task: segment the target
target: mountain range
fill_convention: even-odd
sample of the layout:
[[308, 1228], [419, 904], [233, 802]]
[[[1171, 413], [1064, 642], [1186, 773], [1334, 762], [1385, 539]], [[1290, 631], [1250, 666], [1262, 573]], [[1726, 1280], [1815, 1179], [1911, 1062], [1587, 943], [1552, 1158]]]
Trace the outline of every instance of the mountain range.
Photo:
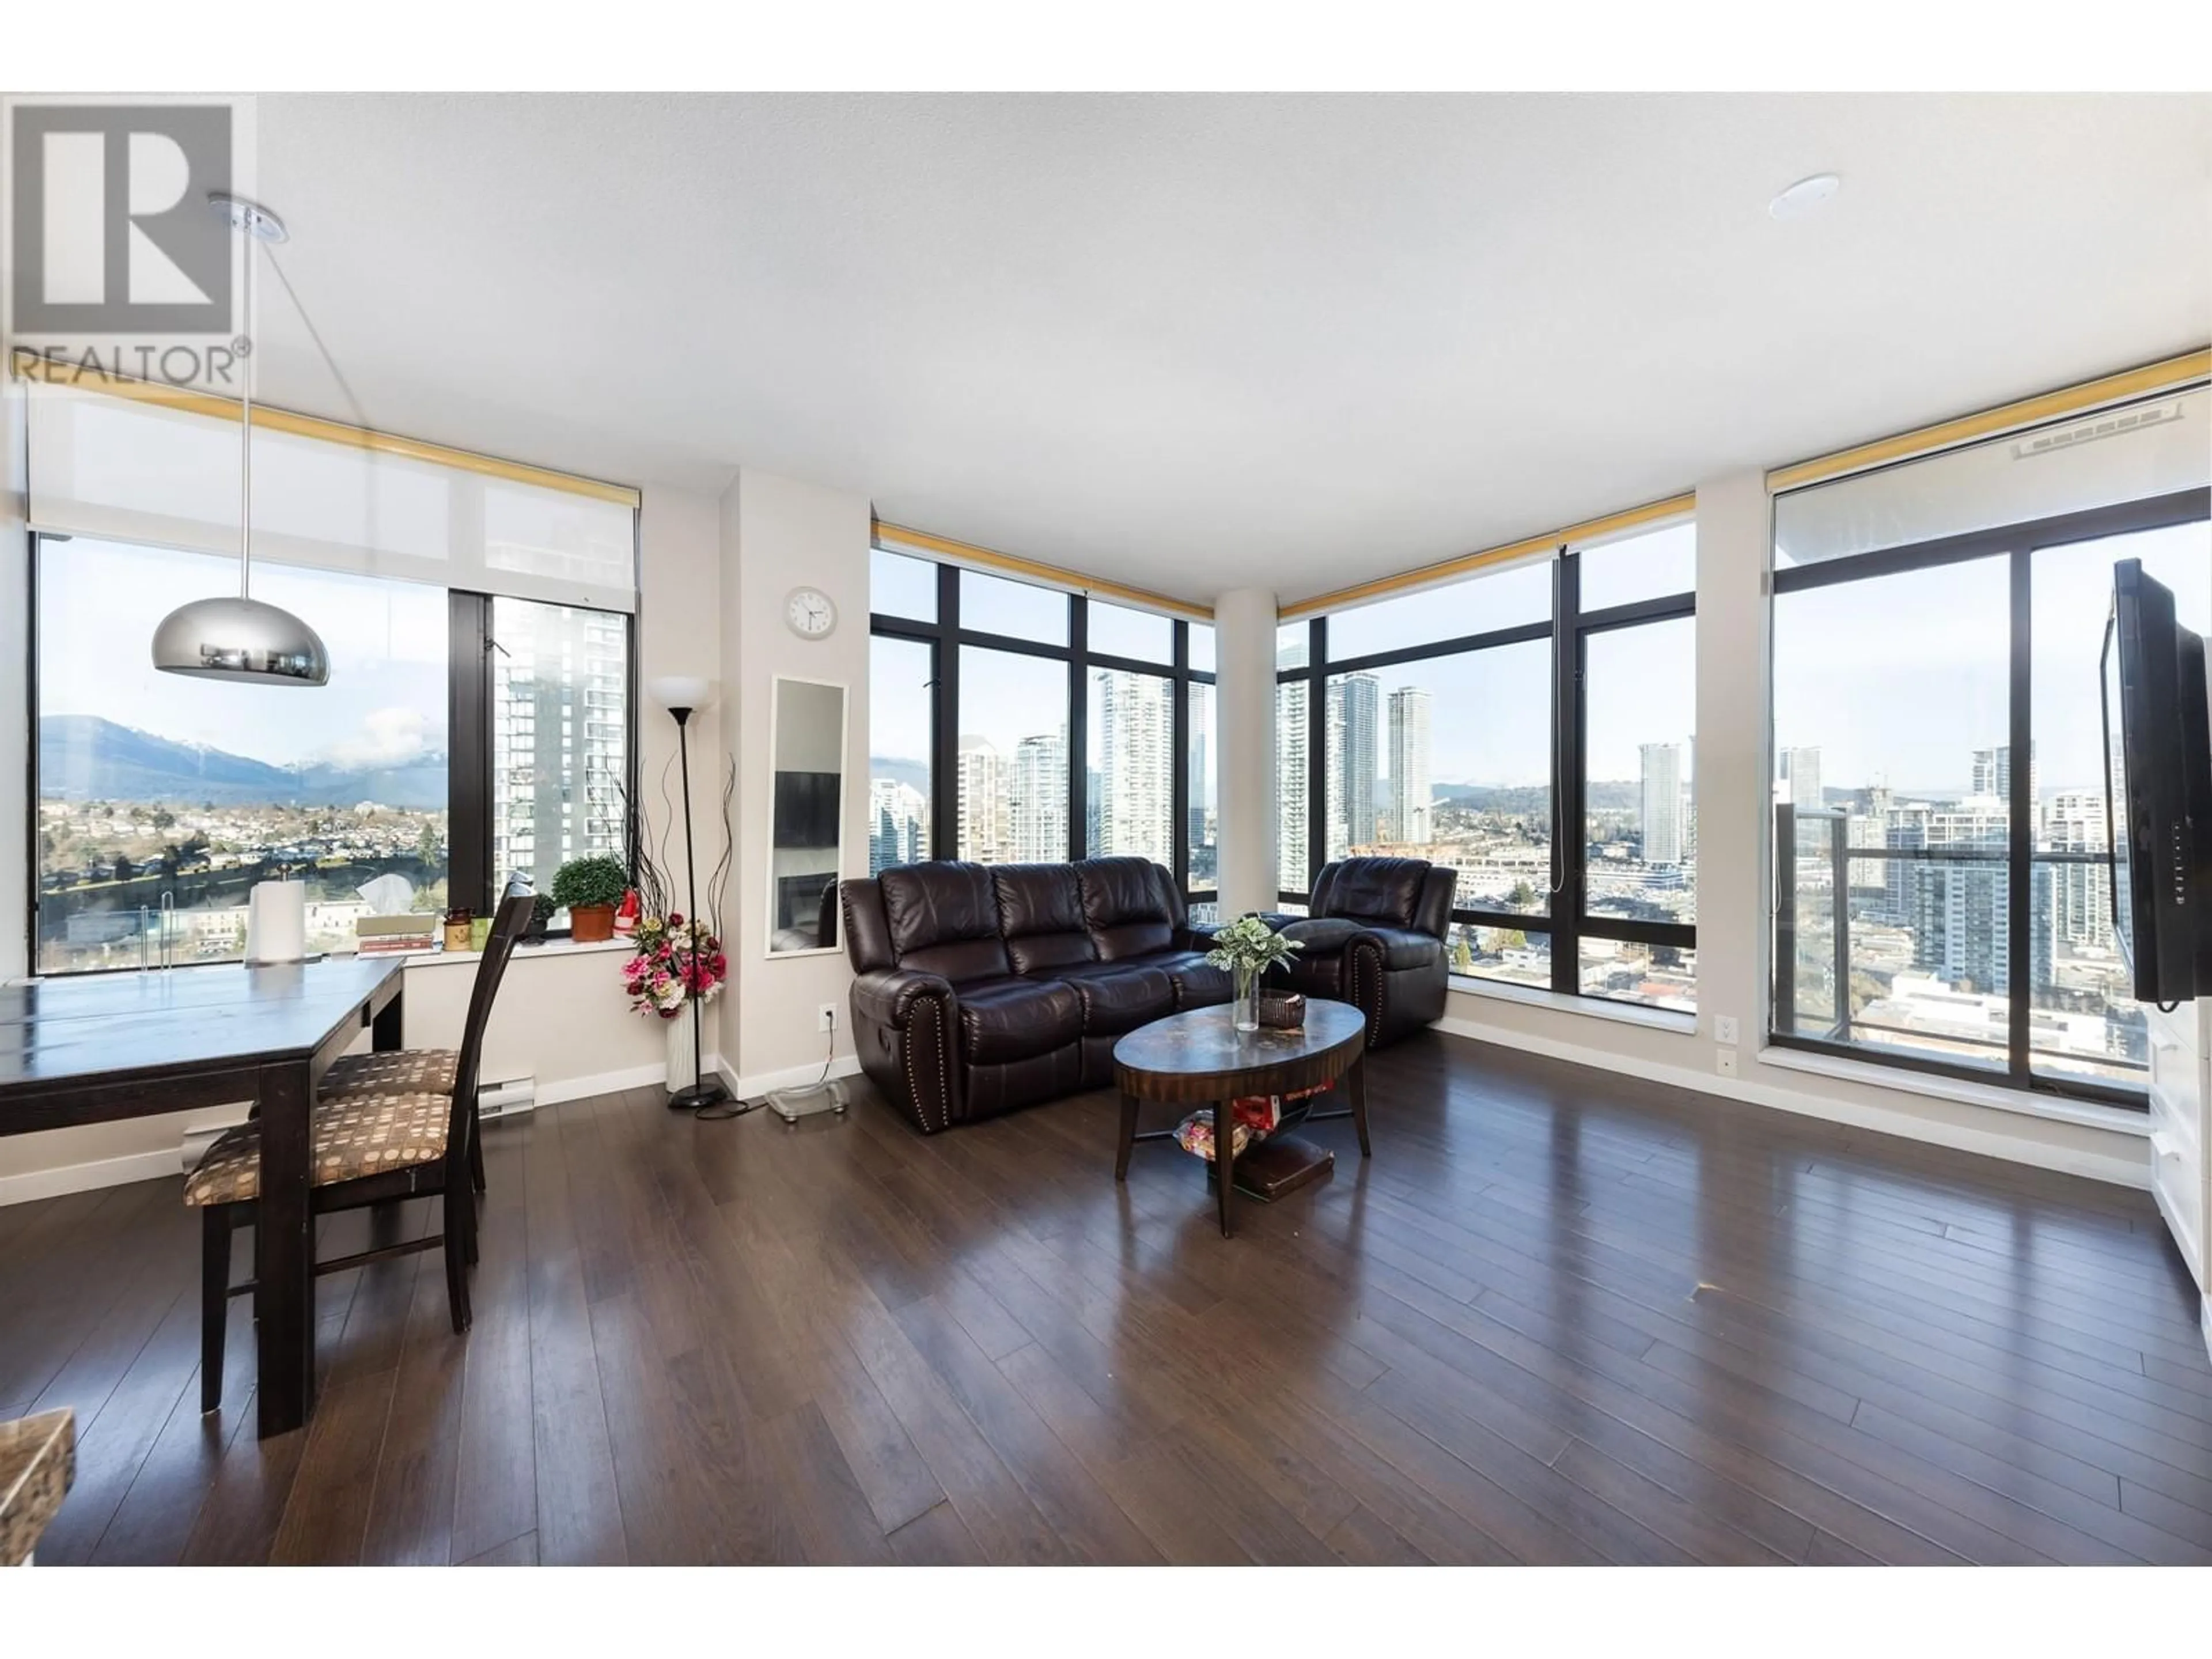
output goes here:
[[[1540, 816], [1551, 811], [1551, 792], [1549, 785], [1497, 786], [1462, 783], [1440, 783], [1434, 787], [1436, 799], [1443, 803], [1468, 809], [1516, 816]], [[1591, 810], [1631, 810], [1641, 805], [1641, 787], [1638, 781], [1590, 780], [1584, 785], [1585, 806]]]
[[930, 767], [927, 762], [891, 757], [871, 756], [870, 777], [886, 779], [908, 784], [927, 796], [930, 790]]
[[39, 789], [43, 799], [231, 805], [265, 803], [301, 806], [349, 806], [372, 800], [386, 806], [434, 811], [447, 805], [447, 755], [429, 750], [401, 765], [349, 768], [322, 763], [283, 767], [204, 745], [173, 740], [91, 715], [51, 715], [40, 719]]

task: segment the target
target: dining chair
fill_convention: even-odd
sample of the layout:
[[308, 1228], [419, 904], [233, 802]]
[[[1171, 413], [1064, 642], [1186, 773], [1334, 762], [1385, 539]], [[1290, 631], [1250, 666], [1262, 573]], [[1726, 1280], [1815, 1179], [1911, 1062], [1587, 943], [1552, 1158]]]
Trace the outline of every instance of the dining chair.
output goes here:
[[[450, 1089], [317, 1099], [310, 1125], [311, 1212], [319, 1215], [420, 1196], [442, 1198], [442, 1227], [434, 1235], [314, 1263], [319, 1276], [417, 1251], [442, 1247], [451, 1320], [457, 1335], [472, 1323], [466, 1271], [478, 1256], [473, 1170], [477, 1167], [475, 1097], [483, 1034], [508, 960], [530, 918], [533, 900], [527, 892], [508, 896], [500, 905], [476, 980]], [[250, 1120], [220, 1136], [185, 1180], [185, 1202], [203, 1212], [202, 1411], [220, 1407], [228, 1297], [254, 1290], [255, 1281], [228, 1283], [234, 1233], [256, 1221], [260, 1170], [260, 1123]]]
[[[318, 1088], [318, 1103], [335, 1103], [372, 1097], [452, 1093], [455, 1089], [460, 1059], [459, 1050], [422, 1048], [345, 1055], [332, 1063]], [[474, 1090], [469, 1100], [471, 1122], [471, 1176], [475, 1191], [481, 1194], [488, 1190], [481, 1147], [481, 1119]], [[504, 959], [495, 960], [489, 941], [478, 964], [477, 981], [504, 971]], [[520, 874], [510, 876], [502, 902], [530, 893], [528, 881]]]

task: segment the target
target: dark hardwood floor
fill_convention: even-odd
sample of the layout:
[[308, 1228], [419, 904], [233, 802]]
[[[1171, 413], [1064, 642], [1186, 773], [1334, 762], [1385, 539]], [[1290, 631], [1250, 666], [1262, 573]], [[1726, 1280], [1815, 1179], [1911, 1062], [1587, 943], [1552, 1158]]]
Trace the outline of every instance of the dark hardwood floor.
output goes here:
[[[197, 1412], [197, 1228], [169, 1180], [0, 1210], [0, 1417], [66, 1403], [80, 1413], [80, 1474], [40, 1562], [2212, 1562], [2212, 1381], [2187, 1275], [2146, 1196], [1431, 1036], [1371, 1058], [1376, 1158], [1363, 1167], [1345, 1121], [1310, 1131], [1339, 1152], [1333, 1179], [1273, 1206], [1240, 1205], [1239, 1237], [1222, 1241], [1198, 1166], [1168, 1144], [1140, 1148], [1126, 1189], [1111, 1181], [1116, 1105], [1100, 1094], [925, 1140], [865, 1097], [845, 1121], [697, 1122], [670, 1116], [657, 1090], [561, 1106], [493, 1128], [474, 1331], [453, 1337], [435, 1255], [386, 1261], [321, 1285], [321, 1405], [307, 1431], [257, 1443], [247, 1304], [235, 1302], [222, 1413]], [[325, 1254], [424, 1226], [413, 1206], [332, 1221]]]

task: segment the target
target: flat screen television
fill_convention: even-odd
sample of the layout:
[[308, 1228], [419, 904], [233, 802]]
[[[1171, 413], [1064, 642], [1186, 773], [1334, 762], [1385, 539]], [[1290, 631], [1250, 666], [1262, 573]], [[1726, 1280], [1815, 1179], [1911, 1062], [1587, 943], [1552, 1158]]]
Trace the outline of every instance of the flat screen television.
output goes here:
[[836, 848], [839, 845], [842, 777], [840, 774], [778, 770], [775, 775], [772, 831], [772, 845], [778, 849]]
[[2204, 643], [2199, 635], [2179, 623], [2172, 592], [2144, 573], [2139, 560], [2115, 564], [2113, 601], [2102, 650], [2103, 708], [2112, 900], [2115, 933], [2138, 1000], [2171, 1005], [2212, 990], [2212, 715], [2208, 714]]

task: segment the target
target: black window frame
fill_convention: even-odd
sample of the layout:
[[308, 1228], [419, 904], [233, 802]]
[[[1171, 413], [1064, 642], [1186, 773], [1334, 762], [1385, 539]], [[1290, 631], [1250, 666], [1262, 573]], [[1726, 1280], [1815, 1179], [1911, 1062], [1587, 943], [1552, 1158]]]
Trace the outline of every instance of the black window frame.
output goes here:
[[1188, 906], [1218, 902], [1218, 888], [1194, 890], [1189, 886], [1189, 758], [1191, 745], [1189, 686], [1218, 684], [1217, 673], [1191, 667], [1189, 618], [1172, 615], [1172, 654], [1169, 663], [1090, 651], [1088, 594], [1032, 584], [1064, 596], [1069, 606], [1066, 645], [964, 628], [960, 622], [960, 576], [963, 568], [1005, 580], [1023, 580], [988, 568], [929, 559], [878, 539], [873, 550], [933, 566], [937, 573], [933, 620], [871, 611], [870, 635], [925, 644], [931, 651], [931, 852], [938, 859], [957, 856], [957, 773], [960, 651], [970, 647], [1065, 663], [1067, 671], [1068, 858], [1074, 861], [1087, 857], [1089, 678], [1094, 669], [1116, 670], [1161, 678], [1171, 684], [1171, 871]]
[[[1311, 879], [1328, 861], [1326, 703], [1328, 682], [1335, 676], [1542, 641], [1552, 644], [1551, 726], [1552, 902], [1546, 915], [1454, 906], [1453, 923], [1546, 935], [1549, 942], [1552, 993], [1613, 1003], [1623, 1000], [1581, 991], [1580, 944], [1586, 938], [1695, 951], [1697, 926], [1585, 914], [1587, 863], [1585, 795], [1587, 641], [1595, 635], [1696, 616], [1695, 589], [1583, 612], [1579, 603], [1582, 548], [1563, 542], [1553, 555], [1553, 615], [1548, 619], [1334, 660], [1328, 658], [1327, 613], [1310, 617], [1304, 664], [1277, 669], [1277, 685], [1304, 681], [1307, 696], [1307, 868], [1304, 884], [1280, 883], [1279, 903], [1309, 903]], [[1454, 978], [1494, 984], [1513, 982], [1455, 973]], [[1665, 527], [1655, 523], [1631, 534]]]
[[[2041, 1096], [2148, 1110], [2148, 1091], [2081, 1077], [2037, 1073], [2032, 1038], [2033, 872], [2038, 865], [2108, 861], [2109, 854], [2038, 852], [2035, 848], [2034, 764], [2009, 767], [2006, 847], [2001, 854], [1990, 848], [1978, 861], [2006, 864], [2008, 1018], [2003, 1071], [1783, 1029], [1785, 1011], [1796, 1026], [1796, 906], [1783, 900], [1795, 890], [1797, 811], [1790, 802], [1776, 805], [1771, 830], [1767, 1041], [1773, 1045]], [[1769, 605], [1788, 595], [1986, 559], [2007, 562], [2008, 653], [2007, 741], [2014, 756], [2033, 756], [2033, 592], [2034, 555], [2044, 550], [2212, 520], [2212, 488], [2196, 488], [1832, 559], [1771, 568]], [[1830, 859], [1839, 863], [1903, 856], [1925, 862], [1937, 855], [1928, 850], [1849, 848], [1847, 826], [1830, 830]], [[1842, 1013], [1831, 1030], [1849, 1030], [1848, 926], [1834, 929]], [[1773, 745], [1771, 674], [1767, 720]]]
[[[447, 587], [447, 889], [449, 906], [466, 903], [478, 915], [489, 914], [503, 877], [493, 863], [492, 771], [495, 645], [490, 628], [495, 594]], [[25, 947], [27, 971], [44, 978], [139, 971], [135, 965], [46, 970], [40, 968], [40, 930], [42, 888], [39, 842], [40, 789], [40, 645], [41, 541], [68, 542], [77, 537], [28, 530], [27, 542], [27, 654], [24, 668], [29, 738], [26, 763]], [[625, 791], [635, 801], [641, 769], [637, 614], [570, 605], [622, 618], [625, 631]], [[548, 939], [568, 939], [568, 929], [550, 929]], [[127, 543], [175, 551], [161, 543]]]

